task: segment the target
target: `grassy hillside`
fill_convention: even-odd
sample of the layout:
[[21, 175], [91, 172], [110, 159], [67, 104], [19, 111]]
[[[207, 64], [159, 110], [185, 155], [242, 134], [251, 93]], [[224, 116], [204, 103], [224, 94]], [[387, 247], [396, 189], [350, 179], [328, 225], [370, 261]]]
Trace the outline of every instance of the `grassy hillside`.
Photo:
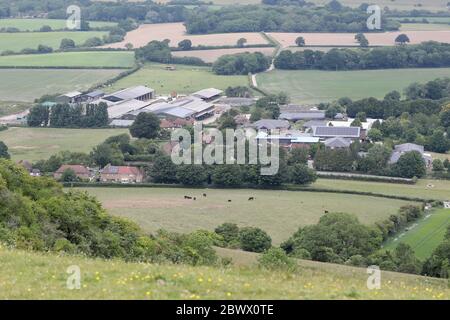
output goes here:
[[410, 197], [427, 198], [441, 200], [450, 200], [450, 181], [444, 180], [421, 179], [415, 185], [396, 184], [377, 182], [351, 181], [351, 180], [323, 179], [318, 179], [313, 185], [313, 187], [342, 190], [363, 191], [391, 195], [406, 196]]
[[[382, 274], [382, 290], [368, 290], [366, 285], [367, 277], [366, 270], [336, 265], [310, 262], [300, 262], [300, 270], [296, 273], [290, 273], [260, 270], [255, 267], [231, 267], [224, 269], [209, 267], [193, 267], [181, 265], [160, 265], [129, 263], [116, 260], [108, 261], [71, 256], [60, 256], [11, 250], [0, 247], [0, 262], [2, 269], [0, 276], [0, 299], [450, 299], [450, 292], [445, 281], [409, 275], [386, 272]], [[80, 266], [81, 275], [81, 290], [68, 290], [66, 284], [68, 275], [65, 270], [72, 265]]]
[[59, 48], [62, 39], [67, 38], [72, 39], [78, 45], [83, 43], [88, 39], [94, 37], [102, 38], [108, 32], [99, 32], [95, 31], [83, 32], [68, 32], [64, 31], [62, 32], [41, 32], [19, 33], [0, 33], [0, 45], [1, 51], [11, 50], [17, 52], [18, 52], [26, 48], [31, 48], [36, 49], [40, 44], [49, 46], [55, 49]]
[[[0, 28], [5, 28], [12, 27], [17, 28], [22, 31], [39, 31], [42, 26], [50, 26], [54, 30], [59, 30], [67, 28], [67, 23], [65, 19], [0, 19]], [[115, 26], [117, 24], [112, 22], [93, 21], [89, 21], [90, 28], [98, 28]]]
[[13, 160], [22, 160], [35, 161], [41, 159], [48, 159], [51, 155], [62, 151], [69, 150], [75, 152], [90, 152], [94, 146], [102, 142], [110, 136], [128, 132], [126, 129], [67, 129], [45, 128], [11, 128], [7, 130], [0, 132], [0, 141], [4, 141], [8, 146]]
[[386, 70], [339, 71], [331, 71], [303, 70], [299, 71], [277, 70], [257, 75], [258, 86], [266, 91], [275, 93], [283, 91], [290, 95], [292, 101], [296, 102], [311, 103], [316, 103], [336, 100], [342, 97], [349, 97], [353, 99], [359, 99], [369, 97], [383, 98], [386, 93], [396, 89], [400, 92], [411, 83], [415, 81], [423, 83], [439, 77], [450, 77], [450, 68], [440, 68], [436, 69], [408, 69]]
[[158, 94], [169, 94], [175, 92], [182, 94], [188, 94], [205, 88], [214, 87], [220, 89], [225, 89], [229, 86], [245, 86], [249, 84], [246, 76], [219, 76], [212, 73], [210, 68], [204, 67], [188, 66], [176, 65], [176, 71], [171, 71], [165, 70], [165, 65], [157, 64], [152, 64], [143, 68], [137, 72], [116, 82], [109, 90], [113, 90], [138, 85], [146, 85], [155, 89]]
[[425, 259], [429, 257], [435, 248], [441, 244], [444, 239], [447, 229], [450, 224], [450, 210], [446, 209], [441, 209], [430, 214], [415, 223], [397, 237], [388, 242], [385, 247], [391, 249], [395, 247], [400, 243], [405, 243], [410, 245], [415, 252], [416, 256], [421, 259]]
[[41, 54], [37, 55], [16, 55], [0, 57], [0, 67], [59, 67], [108, 68], [131, 68], [134, 64], [134, 52], [66, 52], [64, 53]]
[[[219, 225], [225, 222], [233, 222], [241, 226], [257, 226], [268, 232], [277, 244], [287, 239], [301, 226], [317, 223], [325, 211], [334, 212], [346, 212], [354, 214], [364, 223], [371, 224], [384, 219], [390, 215], [397, 213], [398, 208], [410, 202], [353, 195], [265, 190], [237, 189], [229, 190], [211, 189], [207, 190], [197, 189], [167, 188], [125, 188], [87, 188], [88, 192], [98, 198], [109, 213], [128, 218], [138, 223], [145, 231], [152, 232], [162, 228], [172, 231], [184, 233], [200, 229], [212, 230]], [[182, 199], [185, 194], [197, 197], [196, 201]], [[248, 197], [255, 197], [255, 201], [248, 201]], [[207, 193], [207, 198], [202, 197], [202, 193]], [[233, 200], [230, 204], [227, 199]]]
[[78, 90], [85, 90], [96, 84], [102, 83], [109, 79], [114, 77], [119, 74], [122, 70], [110, 69], [97, 70], [87, 69], [83, 70], [67, 69], [62, 70], [50, 69], [0, 69], [0, 100], [5, 101], [18, 101], [31, 102], [45, 94], [50, 94], [63, 93]]

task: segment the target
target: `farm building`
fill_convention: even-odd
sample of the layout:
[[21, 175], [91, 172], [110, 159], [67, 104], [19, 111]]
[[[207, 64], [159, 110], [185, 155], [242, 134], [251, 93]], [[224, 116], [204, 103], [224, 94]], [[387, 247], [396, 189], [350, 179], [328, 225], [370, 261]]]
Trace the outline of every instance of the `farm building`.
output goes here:
[[302, 127], [306, 129], [312, 129], [312, 127], [319, 126], [327, 126], [328, 122], [326, 121], [315, 120], [311, 120], [306, 122], [305, 122]]
[[83, 98], [83, 94], [82, 93], [77, 91], [73, 91], [73, 92], [66, 93], [57, 97], [56, 97], [55, 101], [60, 104], [68, 104], [81, 103]]
[[[327, 125], [329, 126], [338, 127], [347, 127], [347, 128], [351, 127], [355, 119], [353, 118], [348, 118], [347, 120], [343, 121], [329, 121]], [[367, 121], [361, 122], [361, 126], [362, 130], [366, 131], [366, 132], [370, 130], [375, 122], [380, 122], [380, 123], [384, 120], [380, 119], [373, 119], [369, 118], [365, 120]]]
[[109, 101], [115, 103], [123, 101], [136, 100], [142, 101], [146, 101], [154, 99], [155, 94], [155, 90], [144, 86], [135, 87], [124, 89], [113, 93], [102, 98], [104, 100]]
[[352, 142], [351, 140], [345, 138], [339, 137], [335, 137], [325, 140], [324, 143], [325, 147], [332, 149], [336, 149], [349, 148]]
[[112, 105], [108, 107], [108, 114], [110, 119], [117, 119], [128, 113], [135, 111], [137, 111], [149, 105], [149, 103], [147, 102], [142, 101], [134, 99], [130, 100], [129, 100], [116, 104]]
[[127, 166], [113, 166], [109, 164], [102, 170], [100, 178], [101, 182], [129, 183], [139, 183], [143, 182], [144, 178], [143, 172], [139, 168], [135, 167]]
[[284, 112], [280, 114], [279, 119], [284, 120], [292, 121], [307, 120], [318, 120], [325, 119], [325, 111], [319, 110], [306, 110], [308, 111], [294, 112]]
[[174, 130], [175, 129], [181, 128], [188, 125], [193, 125], [194, 123], [193, 119], [189, 120], [178, 118], [176, 119], [162, 119], [160, 125], [161, 128], [164, 129]]
[[325, 139], [330, 138], [339, 137], [344, 138], [357, 139], [360, 137], [361, 129], [360, 127], [344, 127], [316, 126], [318, 127], [313, 127], [313, 136]]
[[262, 119], [253, 123], [251, 126], [258, 130], [273, 130], [277, 129], [282, 130], [286, 130], [290, 128], [290, 124], [289, 121], [283, 120], [266, 119]]
[[262, 131], [258, 132], [256, 139], [259, 141], [265, 140], [268, 142], [276, 141], [280, 144], [278, 145], [289, 148], [296, 147], [309, 147], [309, 145], [319, 142], [320, 138], [313, 137], [309, 134], [306, 134], [296, 130], [287, 130], [289, 131], [284, 131], [277, 134], [270, 134], [266, 132]]
[[204, 89], [196, 92], [191, 95], [194, 97], [196, 97], [201, 99], [205, 101], [211, 101], [220, 97], [223, 93], [223, 91], [218, 89], [212, 88], [207, 88], [209, 89]]
[[88, 180], [92, 177], [91, 173], [87, 167], [80, 165], [63, 165], [54, 173], [54, 177], [56, 180], [60, 180], [65, 171], [70, 170], [72, 170], [78, 178], [84, 180]]
[[91, 92], [90, 92], [86, 94], [83, 96], [83, 100], [87, 102], [91, 102], [101, 98], [106, 94], [102, 91], [100, 90], [96, 90]]
[[419, 152], [422, 156], [423, 160], [424, 160], [427, 167], [431, 167], [432, 166], [432, 162], [433, 160], [431, 155], [427, 153], [424, 152], [424, 148], [423, 146], [411, 143], [406, 143], [404, 144], [396, 145], [393, 151], [389, 160], [389, 164], [393, 164], [397, 163], [401, 156], [406, 153], [410, 152], [415, 151]]
[[251, 106], [256, 103], [255, 99], [251, 98], [233, 97], [223, 97], [216, 101], [214, 101], [218, 104], [221, 104], [228, 105], [232, 107], [238, 107]]

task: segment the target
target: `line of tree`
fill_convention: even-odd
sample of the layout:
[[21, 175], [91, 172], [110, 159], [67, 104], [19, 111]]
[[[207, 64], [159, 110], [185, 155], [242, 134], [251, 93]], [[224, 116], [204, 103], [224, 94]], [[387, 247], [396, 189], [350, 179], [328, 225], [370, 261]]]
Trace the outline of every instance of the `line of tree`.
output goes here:
[[108, 105], [102, 102], [98, 104], [88, 104], [84, 106], [80, 105], [58, 104], [51, 107], [42, 104], [38, 104], [30, 109], [29, 115], [27, 117], [27, 124], [31, 127], [45, 127], [49, 126], [54, 127], [90, 128], [97, 127], [104, 127], [108, 125]]
[[[280, 69], [295, 70], [311, 69], [328, 70], [352, 70], [371, 69], [436, 67], [450, 67], [450, 44], [434, 42], [425, 42], [421, 44], [408, 46], [403, 45], [370, 49], [362, 49], [334, 48], [327, 52], [316, 50], [306, 50], [293, 52], [289, 50], [282, 51], [276, 58], [274, 63], [276, 68]], [[359, 40], [364, 44], [364, 39]]]
[[230, 55], [225, 55], [220, 57], [213, 65], [212, 69], [215, 74], [222, 75], [245, 75], [249, 73], [255, 73], [264, 71], [269, 68], [271, 63], [271, 59], [263, 54], [259, 52], [251, 53], [247, 52], [245, 53], [241, 53]]
[[[218, 10], [197, 10], [190, 12], [185, 23], [188, 33], [193, 34], [240, 32], [259, 32], [263, 31], [268, 32], [361, 32], [368, 31], [366, 22], [368, 17], [366, 11], [363, 7], [355, 8], [344, 7], [339, 5], [328, 5], [323, 7], [309, 6], [305, 7], [301, 6], [267, 6], [253, 5], [241, 6], [237, 5], [235, 6], [225, 6]], [[398, 30], [400, 24], [393, 20], [388, 20], [383, 17], [382, 25], [385, 30]], [[337, 1], [332, 1], [333, 4], [337, 4]]]

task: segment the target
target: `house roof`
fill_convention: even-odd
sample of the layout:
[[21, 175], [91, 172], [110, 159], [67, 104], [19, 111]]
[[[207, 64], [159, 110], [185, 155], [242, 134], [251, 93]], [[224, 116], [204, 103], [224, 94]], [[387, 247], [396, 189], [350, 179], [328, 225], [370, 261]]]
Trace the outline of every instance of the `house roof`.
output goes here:
[[69, 92], [61, 95], [60, 97], [63, 97], [61, 96], [72, 98], [77, 97], [81, 95], [82, 95], [82, 93], [78, 91], [72, 91], [74, 92]]
[[293, 121], [301, 120], [318, 119], [325, 119], [325, 111], [317, 110], [310, 110], [312, 111], [296, 112], [284, 112], [280, 114], [279, 119], [283, 119]]
[[326, 121], [314, 120], [310, 120], [303, 124], [303, 127], [307, 128], [311, 128], [315, 126], [326, 126], [327, 124], [327, 122]]
[[85, 166], [79, 165], [63, 165], [55, 172], [61, 174], [65, 172], [66, 170], [70, 169], [74, 171], [76, 175], [90, 174], [90, 172]]
[[318, 137], [339, 137], [358, 138], [360, 135], [360, 127], [340, 127], [316, 126], [318, 127], [313, 127], [313, 136]]
[[289, 121], [283, 120], [266, 119], [262, 119], [253, 123], [252, 126], [253, 126], [260, 130], [261, 129], [265, 129], [269, 130], [276, 129], [288, 129], [290, 126]]
[[138, 167], [124, 166], [114, 166], [108, 165], [102, 170], [102, 174], [119, 175], [138, 175], [142, 174]]
[[204, 89], [196, 92], [191, 95], [194, 96], [198, 97], [202, 99], [210, 99], [223, 93], [223, 91], [218, 89], [212, 88], [207, 88], [209, 89]]
[[87, 97], [94, 98], [99, 97], [104, 95], [104, 92], [100, 90], [96, 90], [91, 92], [90, 92], [86, 94]]
[[135, 111], [143, 108], [149, 105], [149, 102], [146, 102], [138, 100], [133, 99], [133, 100], [124, 101], [124, 102], [110, 106], [108, 108], [108, 114], [110, 119], [119, 118], [128, 113], [132, 111]]
[[339, 137], [333, 137], [335, 138], [326, 139], [324, 143], [326, 147], [333, 148], [347, 148], [351, 145], [351, 141], [347, 139]]
[[232, 97], [222, 97], [217, 102], [221, 104], [227, 104], [234, 107], [249, 106], [255, 104], [255, 100], [252, 98]]

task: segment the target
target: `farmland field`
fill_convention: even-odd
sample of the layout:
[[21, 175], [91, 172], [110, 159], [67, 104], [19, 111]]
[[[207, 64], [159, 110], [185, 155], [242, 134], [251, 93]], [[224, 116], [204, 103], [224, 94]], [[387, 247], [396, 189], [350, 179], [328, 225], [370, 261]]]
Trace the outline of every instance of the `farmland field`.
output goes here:
[[450, 210], [446, 209], [442, 209], [436, 211], [431, 214], [426, 216], [409, 227], [409, 230], [394, 239], [392, 239], [386, 244], [385, 248], [392, 249], [400, 243], [405, 243], [411, 246], [418, 258], [423, 260], [429, 257], [435, 248], [441, 244], [447, 231], [448, 226], [450, 226]]
[[381, 98], [390, 91], [397, 90], [401, 92], [409, 85], [413, 82], [426, 82], [441, 77], [450, 77], [450, 68], [433, 68], [429, 69], [395, 69], [377, 70], [343, 71], [295, 70], [275, 70], [270, 72], [258, 74], [257, 77], [258, 86], [263, 89], [269, 92], [277, 93], [283, 91], [290, 95], [292, 102], [313, 103], [318, 103], [336, 100], [342, 97], [349, 97], [353, 99], [359, 99], [369, 97]]
[[[62, 19], [0, 19], [0, 28], [4, 28], [13, 27], [18, 29], [21, 31], [39, 31], [42, 26], [50, 26], [54, 30], [61, 30], [66, 28], [66, 20]], [[116, 25], [116, 23], [111, 22], [93, 21], [89, 21], [90, 28], [94, 28], [111, 27]]]
[[62, 70], [50, 69], [0, 69], [0, 99], [3, 101], [21, 101], [30, 102], [46, 94], [54, 94], [77, 90], [86, 90], [95, 84], [102, 83], [107, 80], [114, 77], [119, 74], [121, 70], [104, 69], [100, 70], [92, 70], [88, 69], [82, 70], [66, 69]]
[[[5, 101], [0, 101], [0, 117], [6, 116], [12, 114], [16, 114], [24, 111], [28, 109], [29, 107], [30, 106], [26, 103], [21, 102]], [[0, 121], [1, 123], [1, 118]]]
[[215, 62], [218, 58], [224, 55], [230, 54], [234, 54], [248, 52], [260, 52], [268, 56], [272, 55], [275, 49], [271, 47], [266, 48], [240, 48], [226, 49], [204, 50], [178, 51], [171, 53], [177, 57], [196, 57], [201, 59], [206, 62], [211, 63]]
[[[450, 299], [450, 291], [445, 280], [391, 272], [382, 272], [383, 285], [382, 290], [368, 290], [367, 285], [367, 269], [307, 261], [298, 261], [299, 272], [285, 272], [278, 270], [265, 270], [251, 265], [245, 268], [233, 267], [224, 268], [170, 264], [129, 263], [119, 260], [90, 259], [86, 257], [14, 250], [0, 247], [0, 263], [3, 271], [0, 275], [0, 299], [117, 299], [159, 300], [166, 299], [185, 299], [189, 300], [208, 299], [224, 300], [229, 299], [367, 299]], [[67, 290], [67, 268], [72, 265], [79, 266], [82, 271], [82, 290]], [[249, 261], [256, 260], [256, 254], [238, 252]], [[228, 250], [227, 255], [234, 258], [235, 253]]]
[[71, 52], [30, 55], [20, 55], [4, 56], [0, 57], [0, 67], [62, 67], [105, 68], [131, 68], [134, 64], [134, 52], [113, 52], [107, 51], [103, 52], [97, 51], [92, 51], [90, 52]]
[[420, 179], [415, 185], [398, 184], [375, 182], [354, 181], [350, 180], [326, 179], [318, 179], [313, 185], [313, 187], [341, 190], [361, 191], [368, 192], [391, 195], [434, 199], [439, 200], [450, 200], [450, 180]]
[[[299, 192], [267, 190], [254, 190], [248, 189], [242, 190], [198, 189], [164, 188], [86, 188], [89, 193], [96, 196], [111, 214], [129, 218], [137, 223], [146, 231], [153, 232], [161, 228], [179, 232], [186, 232], [202, 229], [212, 230], [219, 225], [225, 222], [233, 222], [241, 226], [255, 226], [266, 230], [277, 244], [285, 240], [293, 234], [300, 226], [317, 223], [326, 210], [330, 212], [346, 212], [354, 214], [364, 223], [372, 224], [393, 214], [402, 206], [411, 202], [353, 195], [333, 194], [329, 193]], [[183, 199], [184, 195], [197, 196], [197, 201]], [[255, 201], [248, 201], [248, 197], [255, 197]], [[202, 193], [207, 193], [207, 198], [202, 197]]]
[[153, 40], [157, 40], [161, 41], [168, 38], [171, 41], [169, 45], [175, 47], [176, 47], [181, 40], [188, 39], [192, 41], [193, 46], [203, 45], [208, 46], [236, 45], [238, 39], [243, 38], [247, 39], [247, 45], [258, 44], [268, 44], [267, 40], [259, 33], [232, 33], [220, 34], [198, 35], [187, 35], [185, 27], [182, 23], [167, 23], [163, 24], [142, 24], [139, 28], [128, 33], [123, 41], [119, 43], [105, 45], [104, 47], [117, 48], [124, 48], [127, 43], [131, 43], [136, 48], [144, 46]]
[[83, 43], [88, 39], [94, 37], [102, 38], [108, 32], [87, 31], [89, 32], [40, 32], [18, 33], [0, 33], [0, 45], [1, 51], [11, 50], [17, 52], [21, 51], [22, 49], [29, 48], [36, 49], [40, 44], [52, 47], [54, 49], [58, 49], [62, 39], [67, 38], [72, 39], [78, 45]]
[[[358, 44], [354, 38], [356, 34], [350, 33], [268, 33], [268, 35], [272, 37], [284, 47], [294, 46], [297, 37], [302, 36], [305, 40], [306, 45], [311, 46], [358, 46]], [[412, 44], [418, 44], [425, 41], [434, 41], [450, 43], [450, 30], [446, 30], [442, 31], [408, 31], [376, 33], [366, 33], [365, 35], [371, 46], [391, 46], [395, 45], [395, 40], [398, 35], [403, 33], [407, 34]]]
[[108, 90], [112, 91], [132, 86], [141, 85], [146, 85], [156, 90], [157, 94], [169, 94], [175, 92], [182, 94], [188, 94], [205, 88], [214, 87], [220, 89], [225, 89], [229, 86], [244, 86], [248, 85], [248, 81], [247, 76], [220, 76], [212, 73], [211, 68], [203, 67], [176, 65], [176, 71], [171, 71], [165, 70], [165, 65], [157, 64], [151, 64], [113, 84]]
[[401, 26], [400, 30], [403, 31], [433, 31], [446, 30], [450, 30], [450, 25], [448, 24], [435, 24], [429, 23], [431, 24], [423, 23], [403, 23]]
[[[380, 0], [371, 2], [382, 7], [380, 8], [388, 7], [391, 9], [407, 10], [411, 10], [415, 9], [418, 10], [441, 11], [445, 11], [447, 8], [447, 0], [384, 0]], [[342, 4], [353, 7], [357, 7], [363, 3], [371, 3], [370, 1], [358, 0], [339, 0]], [[329, 0], [311, 0], [310, 2], [317, 4], [322, 5], [329, 3]], [[218, 0], [216, 1], [222, 1]]]
[[86, 152], [90, 152], [93, 147], [104, 141], [108, 137], [128, 132], [126, 129], [73, 129], [39, 128], [26, 128], [12, 127], [5, 131], [0, 131], [0, 141], [4, 141], [8, 145], [11, 156], [14, 161], [23, 160], [34, 161], [43, 159], [47, 159], [52, 155], [61, 151]]

